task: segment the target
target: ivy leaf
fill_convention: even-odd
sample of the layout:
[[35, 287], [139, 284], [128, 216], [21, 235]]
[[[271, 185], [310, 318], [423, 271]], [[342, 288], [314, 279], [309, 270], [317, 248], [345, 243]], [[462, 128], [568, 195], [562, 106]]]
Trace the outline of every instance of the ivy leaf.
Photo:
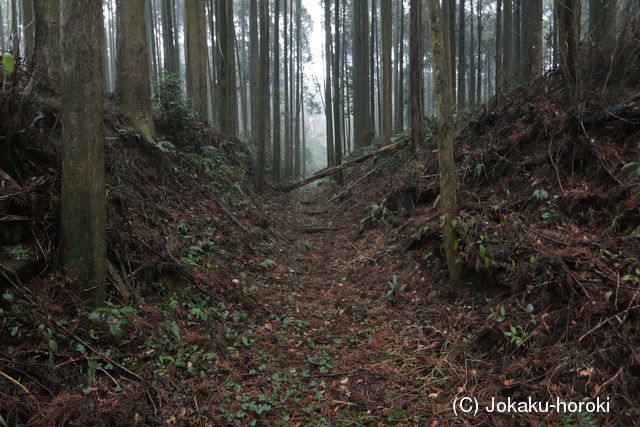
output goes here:
[[119, 342], [124, 336], [124, 331], [120, 323], [111, 323], [109, 327], [110, 332]]
[[2, 56], [2, 62], [4, 69], [7, 74], [12, 74], [15, 68], [15, 60], [13, 55], [7, 52], [5, 52]]

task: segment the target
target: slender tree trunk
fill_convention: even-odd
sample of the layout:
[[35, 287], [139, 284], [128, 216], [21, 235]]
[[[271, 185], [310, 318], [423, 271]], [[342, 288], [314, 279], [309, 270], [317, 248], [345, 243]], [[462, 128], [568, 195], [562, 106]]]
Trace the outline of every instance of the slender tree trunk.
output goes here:
[[453, 99], [455, 104], [456, 96], [456, 34], [456, 0], [443, 0], [443, 3], [448, 1], [449, 11], [449, 21], [448, 30], [450, 34], [450, 41], [448, 49], [450, 61], [449, 69], [451, 74], [451, 87]]
[[449, 88], [452, 84], [450, 78], [451, 74], [447, 68], [446, 63], [450, 64], [443, 39], [440, 8], [438, 0], [428, 0], [430, 19], [432, 54], [435, 77], [437, 106], [441, 124], [438, 134], [438, 154], [440, 173], [440, 192], [441, 196], [439, 204], [442, 214], [441, 225], [447, 263], [451, 283], [455, 284], [459, 281], [460, 273], [459, 257], [455, 248], [456, 235], [453, 223], [457, 217], [455, 164], [453, 154], [454, 121], [452, 112], [453, 102], [452, 92]]
[[527, 0], [522, 3], [523, 8], [522, 12], [523, 36], [522, 40], [524, 57], [523, 60], [523, 81], [526, 82], [541, 77], [542, 71], [542, 0]]
[[59, 90], [60, 66], [60, 26], [59, 22], [60, 16], [60, 7], [59, 0], [41, 0], [34, 3], [35, 28], [36, 28], [34, 43], [34, 53], [35, 69], [34, 78], [36, 94], [41, 102], [47, 103], [59, 106], [58, 94]]
[[259, 72], [258, 96], [256, 101], [258, 109], [253, 112], [259, 116], [255, 122], [257, 125], [256, 133], [257, 147], [256, 189], [259, 195], [264, 191], [265, 179], [265, 159], [267, 132], [267, 125], [265, 119], [268, 100], [269, 69], [269, 0], [260, 0], [260, 27]]
[[288, 3], [294, 0], [284, 0], [284, 26], [283, 30], [284, 44], [284, 53], [283, 57], [284, 61], [284, 117], [285, 121], [284, 128], [285, 133], [284, 144], [285, 153], [284, 158], [284, 177], [290, 180], [291, 176], [290, 162], [291, 156], [290, 143], [290, 111], [291, 107], [290, 102], [290, 76], [289, 60], [290, 52], [289, 45], [291, 44], [291, 40], [288, 28], [289, 24], [289, 8]]
[[28, 64], [33, 62], [34, 41], [35, 35], [35, 28], [34, 5], [33, 0], [22, 0], [21, 3], [22, 11], [21, 16], [25, 50], [24, 55]]
[[185, 2], [186, 26], [186, 75], [187, 93], [196, 112], [199, 116], [201, 120], [206, 121], [208, 116], [207, 81], [207, 62], [206, 29], [205, 0], [190, 0]]
[[280, 6], [281, 0], [274, 0], [275, 7], [274, 16], [275, 23], [274, 27], [273, 48], [273, 103], [272, 107], [273, 115], [273, 168], [272, 172], [274, 180], [279, 180], [281, 173], [281, 117], [280, 94], [280, 46], [279, 38]]
[[613, 47], [615, 40], [616, 16], [617, 6], [618, 0], [589, 0], [589, 33], [591, 41], [595, 44], [609, 49]]
[[465, 4], [465, 0], [460, 0], [459, 9], [459, 16], [458, 47], [458, 102], [458, 109], [462, 111], [466, 109], [466, 62], [465, 39], [465, 17], [466, 11]]
[[410, 82], [411, 116], [411, 132], [414, 149], [422, 148], [423, 144], [422, 117], [422, 85], [421, 36], [421, 0], [410, 0], [410, 50], [409, 54]]
[[218, 32], [216, 40], [220, 54], [218, 64], [218, 102], [217, 106], [219, 117], [220, 130], [225, 134], [230, 136], [234, 136], [238, 134], [238, 110], [236, 92], [236, 69], [234, 53], [235, 51], [235, 33], [233, 15], [233, 2], [222, 0], [216, 0], [216, 13], [218, 25], [217, 28]]
[[175, 27], [176, 29], [173, 4], [173, 0], [162, 0], [162, 13], [163, 35], [164, 70], [167, 72], [177, 76], [179, 75], [179, 61], [176, 43], [175, 42]]
[[301, 42], [301, 11], [302, 9], [301, 0], [297, 0], [296, 3], [296, 92], [296, 103], [295, 126], [295, 155], [294, 174], [297, 179], [301, 174], [301, 149], [300, 126], [300, 112], [303, 107], [302, 89]]
[[497, 0], [496, 28], [495, 33], [496, 33], [495, 52], [495, 80], [496, 94], [502, 89], [504, 79], [503, 56], [503, 51], [504, 47], [503, 38], [504, 33], [503, 30], [502, 7], [502, 0]]
[[358, 106], [354, 111], [354, 141], [356, 149], [370, 144], [373, 134], [371, 123], [371, 116], [369, 95], [370, 87], [369, 70], [368, 39], [369, 35], [368, 0], [360, 0], [353, 2], [353, 74], [354, 104]]
[[391, 0], [381, 0], [381, 15], [382, 37], [382, 106], [382, 135], [384, 143], [389, 143], [391, 138], [392, 130], [392, 99], [391, 76], [392, 72], [391, 55]]
[[251, 118], [251, 133], [254, 140], [257, 138], [258, 121], [263, 119], [259, 113], [258, 101], [259, 97], [259, 49], [257, 8], [258, 9], [258, 0], [249, 0], [249, 50], [250, 70], [249, 70]]
[[475, 26], [473, 20], [473, 0], [470, 0], [471, 20], [469, 27], [470, 29], [469, 54], [470, 63], [469, 66], [469, 80], [468, 103], [471, 110], [475, 107], [476, 103], [475, 94], [476, 96], [476, 72], [477, 64], [476, 66], [475, 45]]
[[482, 104], [482, 50], [482, 0], [477, 0], [477, 36], [478, 40], [477, 49], [477, 72], [476, 91], [477, 89], [476, 98], [476, 104]]
[[103, 23], [101, 2], [97, 0], [74, 0], [62, 2], [62, 83], [62, 119], [63, 123], [60, 250], [62, 261], [67, 273], [77, 280], [78, 288], [85, 297], [91, 297], [95, 305], [102, 305], [105, 299], [106, 263], [106, 202], [104, 148], [101, 39]]
[[138, 130], [146, 140], [151, 141], [155, 140], [155, 131], [151, 113], [151, 101], [149, 73], [149, 52], [147, 42], [146, 26], [144, 3], [140, 1], [122, 0], [117, 0], [117, 8], [119, 15], [117, 22], [119, 40], [117, 58], [117, 99], [123, 113], [134, 127]]
[[20, 32], [18, 26], [18, 9], [16, 4], [16, 0], [11, 0], [11, 25], [12, 51], [14, 55], [18, 56], [19, 54]]
[[[340, 0], [335, 0], [334, 20], [335, 36], [334, 43], [335, 49], [333, 63], [333, 80], [332, 78], [334, 98], [333, 96], [334, 134], [334, 164], [338, 165], [342, 163], [342, 155], [343, 151], [342, 142], [342, 127], [341, 106], [339, 97], [340, 91], [340, 58], [342, 48], [340, 38], [340, 18], [339, 14], [340, 6]], [[338, 184], [342, 184], [342, 172], [340, 170], [334, 177]]]
[[560, 47], [559, 56], [560, 66], [565, 83], [565, 89], [567, 93], [567, 98], [570, 108], [578, 106], [582, 99], [582, 86], [579, 56], [580, 26], [580, 0], [558, 0], [558, 15], [559, 43]]
[[325, 37], [325, 82], [324, 86], [325, 108], [326, 136], [327, 158], [327, 167], [331, 167], [335, 165], [334, 143], [333, 112], [332, 87], [331, 65], [332, 59], [331, 21], [330, 0], [324, 0], [324, 15]]
[[504, 8], [504, 21], [503, 50], [504, 54], [503, 58], [504, 76], [504, 83], [508, 88], [513, 87], [515, 77], [514, 70], [515, 72], [514, 53], [514, 32], [513, 19], [512, 0], [503, 0]]
[[394, 128], [396, 133], [400, 133], [404, 128], [403, 118], [404, 98], [403, 94], [404, 87], [403, 80], [404, 58], [403, 48], [404, 46], [404, 15], [403, 4], [402, 0], [397, 2], [398, 8], [398, 18], [400, 31], [397, 37], [397, 42], [396, 77], [396, 99], [395, 112], [396, 114], [394, 122], [395, 122]]

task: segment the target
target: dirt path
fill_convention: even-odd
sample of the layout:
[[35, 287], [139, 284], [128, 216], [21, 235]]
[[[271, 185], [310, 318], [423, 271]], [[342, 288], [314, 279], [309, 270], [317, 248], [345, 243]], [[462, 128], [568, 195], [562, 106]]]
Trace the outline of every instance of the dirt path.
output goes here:
[[[278, 232], [271, 257], [260, 261], [263, 270], [247, 280], [261, 283], [254, 295], [273, 313], [256, 332], [252, 358], [262, 355], [265, 362], [260, 368], [271, 373], [271, 384], [256, 384], [263, 394], [281, 387], [292, 395], [281, 406], [282, 420], [316, 421], [321, 425], [326, 422], [332, 425], [393, 422], [426, 423], [435, 412], [448, 410], [447, 406], [427, 405], [447, 382], [446, 374], [433, 374], [442, 368], [429, 349], [437, 345], [438, 332], [429, 325], [428, 314], [416, 287], [425, 281], [413, 260], [406, 256], [399, 256], [389, 240], [389, 231], [376, 230], [360, 235], [355, 215], [347, 210], [338, 212], [316, 191], [306, 196], [315, 200], [291, 203], [287, 214], [277, 222]], [[407, 285], [405, 290], [391, 293], [394, 274], [398, 290]]]

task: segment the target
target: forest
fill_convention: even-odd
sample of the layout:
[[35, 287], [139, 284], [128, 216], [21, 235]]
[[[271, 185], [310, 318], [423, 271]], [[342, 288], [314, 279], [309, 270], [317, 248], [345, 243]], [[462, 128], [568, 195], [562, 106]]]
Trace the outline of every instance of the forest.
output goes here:
[[0, 426], [247, 425], [251, 426], [480, 425], [632, 426], [640, 420], [640, 0], [0, 0]]

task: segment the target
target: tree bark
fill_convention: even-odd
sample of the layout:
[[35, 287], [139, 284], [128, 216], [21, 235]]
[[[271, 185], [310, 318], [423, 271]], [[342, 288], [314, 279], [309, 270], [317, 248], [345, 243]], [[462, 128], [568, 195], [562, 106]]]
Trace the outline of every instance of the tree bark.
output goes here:
[[590, 40], [595, 44], [605, 48], [612, 48], [615, 40], [616, 13], [617, 7], [617, 0], [589, 0], [589, 32]]
[[462, 111], [466, 109], [466, 68], [465, 31], [465, 17], [466, 11], [465, 4], [465, 0], [460, 0], [459, 7], [459, 20], [458, 27], [459, 25], [458, 38], [458, 92], [457, 90], [458, 98], [458, 109]]
[[530, 81], [541, 76], [542, 72], [542, 0], [527, 0], [522, 3], [522, 7], [523, 53], [524, 55], [522, 64], [523, 68], [523, 73], [522, 77], [524, 82]]
[[503, 52], [503, 83], [507, 88], [511, 88], [514, 83], [515, 76], [514, 72], [515, 68], [514, 57], [514, 36], [513, 17], [512, 0], [503, 0], [504, 7]]
[[457, 213], [456, 200], [456, 187], [455, 164], [453, 154], [453, 147], [454, 121], [452, 112], [453, 102], [452, 91], [448, 88], [452, 85], [446, 64], [448, 59], [442, 34], [441, 14], [438, 0], [428, 0], [430, 15], [431, 40], [433, 64], [435, 73], [436, 95], [438, 114], [441, 120], [441, 124], [438, 134], [438, 156], [440, 172], [440, 184], [441, 196], [439, 204], [442, 213], [441, 220], [442, 233], [449, 275], [451, 283], [455, 284], [459, 281], [460, 273], [460, 260], [455, 248], [456, 234], [453, 222], [456, 218]]
[[327, 167], [335, 166], [335, 157], [334, 150], [335, 146], [334, 141], [333, 112], [331, 63], [332, 59], [331, 13], [329, 0], [324, 0], [324, 18], [325, 40], [325, 82], [324, 86], [325, 104], [326, 137], [327, 157]]
[[265, 178], [265, 159], [267, 132], [267, 123], [264, 119], [267, 115], [269, 75], [269, 0], [260, 0], [260, 36], [259, 77], [257, 105], [258, 109], [256, 112], [258, 116], [256, 133], [257, 145], [256, 189], [259, 195], [264, 192]]
[[559, 49], [560, 47], [559, 58], [560, 66], [565, 83], [566, 95], [570, 108], [577, 106], [581, 101], [582, 97], [581, 78], [581, 73], [579, 59], [580, 23], [580, 0], [558, 0]]
[[410, 66], [410, 88], [411, 110], [411, 134], [415, 149], [422, 148], [423, 144], [422, 117], [422, 76], [421, 45], [421, 0], [410, 0], [410, 50], [409, 54]]
[[235, 33], [233, 15], [233, 1], [217, 0], [216, 12], [218, 25], [218, 32], [216, 40], [220, 54], [218, 65], [218, 102], [217, 107], [219, 115], [220, 129], [223, 133], [229, 136], [236, 136], [238, 133], [238, 109], [236, 93], [236, 66], [234, 54], [235, 52]]
[[176, 30], [175, 20], [173, 4], [173, 0], [162, 0], [162, 13], [163, 41], [164, 65], [165, 71], [176, 76], [179, 76], [179, 61], [177, 49], [175, 32]]
[[391, 80], [392, 76], [391, 49], [391, 34], [392, 29], [391, 22], [391, 0], [381, 0], [381, 15], [382, 37], [382, 106], [382, 138], [385, 143], [389, 143], [392, 132], [392, 89]]
[[[340, 18], [339, 14], [340, 4], [340, 0], [335, 0], [334, 20], [335, 36], [334, 43], [335, 49], [333, 63], [333, 80], [332, 78], [334, 98], [333, 96], [334, 136], [334, 164], [338, 165], [342, 163], [342, 128], [341, 105], [339, 97], [340, 91], [340, 57], [341, 53], [340, 30]], [[334, 178], [338, 184], [342, 184], [342, 173], [339, 171], [335, 174]]]
[[274, 16], [275, 23], [274, 27], [273, 48], [273, 103], [272, 107], [273, 117], [273, 164], [272, 175], [275, 180], [279, 180], [281, 173], [281, 118], [280, 95], [280, 53], [279, 38], [280, 6], [281, 0], [274, 0], [275, 7]]
[[151, 111], [151, 99], [149, 74], [149, 49], [148, 51], [144, 1], [117, 0], [117, 9], [119, 16], [117, 22], [119, 40], [117, 58], [117, 81], [116, 96], [122, 112], [134, 128], [138, 130], [147, 141], [153, 141], [156, 136]]
[[205, 0], [190, 0], [185, 3], [186, 25], [186, 56], [187, 68], [186, 73], [187, 93], [196, 112], [202, 121], [207, 121], [208, 117], [208, 97], [207, 74], [207, 56]]
[[95, 305], [101, 305], [104, 301], [106, 291], [105, 286], [107, 264], [106, 255], [106, 203], [104, 147], [101, 40], [103, 23], [101, 0], [74, 0], [62, 2], [62, 61], [63, 66], [62, 93], [62, 118], [63, 128], [61, 206], [61, 232], [60, 249], [62, 261], [67, 273], [75, 278], [79, 289], [85, 297], [91, 296]]
[[354, 105], [358, 106], [354, 110], [354, 144], [356, 148], [364, 147], [370, 144], [373, 137], [373, 132], [371, 128], [371, 119], [370, 102], [369, 98], [370, 92], [368, 41], [369, 33], [368, 4], [368, 0], [353, 1], [353, 75]]

